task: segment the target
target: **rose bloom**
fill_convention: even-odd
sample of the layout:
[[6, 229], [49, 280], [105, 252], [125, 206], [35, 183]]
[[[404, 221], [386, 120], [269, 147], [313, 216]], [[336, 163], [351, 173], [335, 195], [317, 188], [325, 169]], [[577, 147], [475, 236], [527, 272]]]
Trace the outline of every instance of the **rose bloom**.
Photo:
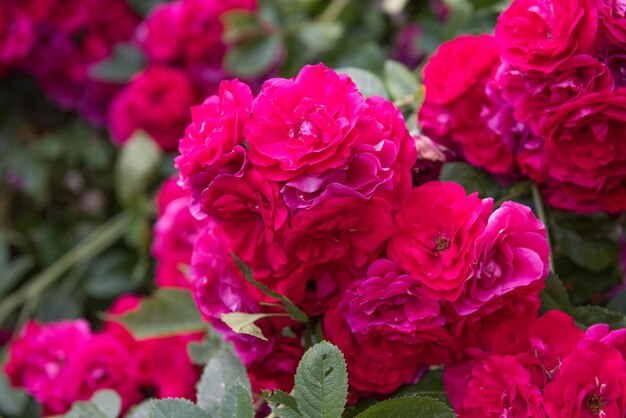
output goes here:
[[611, 92], [614, 87], [614, 81], [607, 66], [591, 55], [576, 55], [566, 60], [548, 74], [540, 71], [522, 71], [510, 65], [503, 65], [498, 69], [497, 82], [501, 87], [503, 96], [509, 104], [513, 106], [515, 118], [529, 126], [535, 134], [541, 135], [548, 119], [564, 104], [594, 92]]
[[541, 152], [545, 153], [544, 161], [539, 160], [539, 170], [530, 177], [540, 183], [546, 182], [549, 187], [551, 183], [556, 183], [562, 195], [545, 193], [547, 202], [554, 206], [579, 212], [591, 212], [594, 208], [616, 213], [626, 209], [626, 141], [622, 140], [626, 127], [626, 89], [619, 89], [614, 93], [597, 93], [588, 95], [563, 105], [549, 121], [548, 136]]
[[299, 212], [292, 218], [292, 227], [287, 238], [285, 246], [287, 252], [303, 263], [314, 265], [335, 260], [342, 260], [357, 268], [361, 267], [379, 255], [391, 232], [392, 224], [390, 202], [383, 198], [375, 197], [369, 200], [347, 197], [334, 197], [311, 209]]
[[546, 386], [544, 392], [544, 407], [550, 418], [581, 417], [623, 417], [626, 413], [626, 368], [623, 356], [619, 351], [602, 343], [590, 342], [573, 351], [563, 359], [556, 375]]
[[411, 169], [417, 158], [416, 146], [407, 129], [402, 113], [389, 101], [380, 97], [375, 96], [366, 99], [365, 109], [354, 129], [358, 134], [358, 141], [352, 146], [350, 154], [345, 163], [337, 168], [330, 169], [320, 174], [312, 174], [304, 173], [286, 182], [281, 191], [287, 205], [292, 211], [311, 208], [334, 196], [353, 196], [368, 199], [375, 193], [386, 196], [396, 209], [409, 193], [411, 186]]
[[461, 186], [455, 183], [431, 182], [413, 189], [409, 199], [396, 215], [393, 231], [388, 248], [389, 258], [421, 282], [426, 293], [432, 297], [453, 301], [459, 297], [467, 280], [472, 276], [475, 259], [474, 250], [475, 243], [484, 232], [488, 219], [493, 209], [493, 199], [480, 199], [477, 194], [467, 195]]
[[356, 396], [368, 397], [375, 394], [389, 394], [404, 384], [415, 383], [423, 371], [423, 366], [415, 356], [408, 355], [412, 351], [403, 344], [394, 344], [375, 337], [370, 337], [352, 333], [350, 328], [337, 306], [331, 306], [323, 317], [323, 332], [326, 339], [337, 346], [342, 352], [346, 361], [351, 395]]
[[546, 416], [542, 406], [542, 395], [540, 389], [532, 383], [530, 374], [513, 356], [493, 356], [485, 362], [480, 363], [472, 369], [471, 377], [464, 390], [465, 394], [461, 409], [456, 411], [461, 418], [498, 418], [507, 416], [519, 418], [542, 418]]
[[356, 86], [348, 76], [335, 73], [335, 71], [321, 64], [313, 66], [305, 66], [294, 79], [277, 78], [266, 81], [254, 102], [252, 111], [253, 115], [246, 128], [246, 139], [250, 148], [249, 155], [250, 161], [271, 180], [280, 181], [290, 180], [301, 174], [321, 174], [331, 169], [343, 166], [347, 160], [352, 146], [358, 139], [355, 127], [364, 107], [364, 100]]
[[491, 35], [462, 36], [441, 45], [424, 68], [424, 83], [426, 90], [425, 100], [419, 114], [419, 123], [424, 133], [436, 142], [449, 148], [461, 158], [473, 165], [484, 169], [494, 174], [509, 177], [517, 175], [514, 159], [514, 151], [521, 137], [526, 134], [526, 128], [513, 118], [513, 109], [502, 99], [500, 89], [494, 79], [495, 72], [500, 62], [500, 52], [497, 44]]
[[122, 92], [117, 95], [111, 104], [109, 115], [110, 130], [114, 140], [119, 144], [126, 142], [136, 130], [142, 130], [149, 134], [163, 150], [170, 151], [176, 149], [179, 139], [182, 135], [189, 120], [188, 109], [195, 104], [196, 99], [193, 87], [184, 72], [176, 69], [163, 66], [150, 66], [143, 72], [136, 75]]
[[423, 293], [420, 281], [403, 272], [392, 261], [381, 259], [371, 264], [364, 279], [353, 283], [344, 296], [341, 307], [345, 312], [345, 319], [354, 334], [374, 335], [404, 344], [412, 350], [412, 355], [429, 364], [440, 364], [446, 361], [451, 340], [446, 327], [446, 319], [440, 302], [428, 297]]
[[189, 191], [184, 191], [177, 183], [176, 178], [171, 177], [163, 183], [157, 196], [157, 221], [154, 226], [154, 237], [151, 250], [157, 262], [155, 273], [155, 282], [158, 286], [191, 287], [191, 282], [180, 269], [189, 266], [195, 241], [201, 232], [202, 228], [207, 221], [194, 218], [189, 209], [191, 199]]
[[599, 28], [612, 43], [616, 45], [619, 49], [623, 50], [626, 42], [626, 9], [622, 3], [618, 1], [608, 0], [595, 0], [595, 3], [598, 9], [599, 24]]
[[511, 64], [523, 70], [536, 70], [548, 73], [552, 71], [564, 61], [575, 54], [588, 52], [593, 44], [598, 26], [597, 9], [594, 0], [514, 0], [507, 10], [500, 15], [495, 30], [495, 36], [502, 49], [502, 57], [504, 62]]
[[33, 22], [12, 2], [2, 2], [0, 5], [0, 65], [8, 65], [13, 64], [26, 57], [29, 53], [33, 45], [35, 37], [32, 25]]
[[122, 399], [122, 411], [127, 411], [129, 407], [143, 400], [142, 383], [140, 365], [138, 360], [137, 345], [133, 342], [120, 338], [114, 333], [103, 331], [93, 335], [89, 343], [81, 346], [73, 354], [74, 358], [67, 366], [68, 379], [74, 380], [78, 386], [76, 396], [73, 401], [90, 399], [96, 391], [103, 389], [111, 389], [116, 391]]
[[304, 353], [300, 337], [293, 337], [277, 335], [271, 341], [271, 347], [264, 356], [255, 361], [247, 367], [248, 374], [253, 392], [259, 393], [263, 390], [275, 390], [279, 389], [288, 393], [293, 389], [294, 382], [294, 378], [298, 364]]
[[221, 175], [216, 177], [211, 184], [202, 194], [200, 203], [204, 213], [216, 219], [221, 225], [225, 233], [229, 237], [230, 249], [252, 268], [260, 266], [270, 266], [275, 270], [286, 263], [287, 259], [281, 244], [281, 230], [286, 227], [288, 212], [280, 194], [276, 183], [270, 181], [255, 169], [250, 169], [241, 177], [230, 175]]
[[180, 172], [180, 176], [184, 189], [192, 191], [192, 212], [198, 219], [207, 215], [202, 212], [200, 200], [202, 194], [216, 176], [221, 173], [243, 175], [242, 169], [246, 159], [245, 150], [241, 145], [243, 141], [243, 128], [250, 115], [253, 97], [250, 88], [245, 84], [237, 80], [221, 82], [218, 94], [207, 98], [202, 104], [191, 108], [191, 122], [187, 127], [184, 135], [179, 144], [180, 156], [176, 158], [175, 163]]
[[182, 65], [187, 71], [194, 83], [202, 87], [205, 94], [214, 94], [221, 80], [228, 77], [221, 64], [227, 48], [221, 39], [224, 29], [221, 16], [225, 12], [235, 9], [252, 11], [256, 6], [256, 0], [179, 0], [155, 7], [137, 31], [137, 38], [149, 59], [153, 62], [176, 65]]
[[10, 344], [8, 361], [5, 366], [5, 371], [12, 385], [16, 387], [22, 387], [42, 405], [44, 415], [53, 415], [65, 413], [76, 398], [76, 376], [69, 371], [67, 366], [69, 362], [76, 360], [77, 353], [83, 346], [88, 344], [92, 337], [90, 327], [85, 320], [59, 322], [55, 324], [41, 325], [35, 322], [29, 322], [22, 331], [20, 337]]
[[[478, 238], [474, 248], [476, 263], [473, 276], [467, 282], [459, 299], [452, 304], [460, 315], [471, 314], [490, 302], [494, 302], [513, 290], [533, 285], [534, 281], [542, 284], [549, 274], [549, 257], [550, 249], [547, 241], [545, 227], [526, 206], [510, 201], [502, 204], [489, 218], [483, 235]], [[533, 291], [530, 295], [537, 294]], [[501, 303], [506, 303], [504, 298]]]
[[[136, 346], [136, 354], [133, 360], [140, 364], [140, 370], [142, 385], [146, 390], [154, 391], [156, 398], [173, 398], [181, 397], [195, 401], [196, 395], [196, 386], [201, 374], [201, 369], [193, 364], [187, 350], [188, 344], [195, 341], [201, 341], [204, 336], [204, 332], [179, 334], [170, 336], [144, 339], [137, 339], [120, 323], [113, 320], [105, 321], [106, 330], [116, 335], [118, 340], [127, 341]], [[117, 298], [106, 313], [116, 315], [122, 315], [137, 309], [141, 302], [141, 297], [136, 295], [128, 294]]]

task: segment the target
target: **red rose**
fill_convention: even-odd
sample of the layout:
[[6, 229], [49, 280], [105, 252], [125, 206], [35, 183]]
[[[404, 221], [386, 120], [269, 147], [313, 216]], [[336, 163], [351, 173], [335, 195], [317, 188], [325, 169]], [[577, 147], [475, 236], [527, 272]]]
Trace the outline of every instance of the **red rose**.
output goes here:
[[166, 151], [175, 150], [189, 120], [189, 108], [197, 102], [194, 90], [185, 73], [179, 70], [162, 66], [151, 66], [143, 72], [136, 75], [122, 92], [117, 95], [111, 104], [109, 115], [110, 129], [114, 140], [121, 144], [128, 140], [136, 130], [144, 130]]
[[468, 196], [460, 185], [454, 183], [430, 182], [413, 190], [408, 200], [396, 215], [394, 228], [389, 244], [389, 257], [423, 284], [425, 291], [433, 297], [449, 300], [456, 300], [462, 292], [464, 284], [472, 276], [474, 261], [474, 245], [478, 238], [482, 235], [493, 208], [493, 201], [489, 199], [481, 200], [476, 193]]
[[598, 24], [596, 7], [593, 0], [515, 0], [499, 17], [495, 30], [495, 36], [502, 49], [502, 57], [504, 62], [511, 64], [523, 70], [536, 70], [546, 72], [551, 72], [560, 64], [568, 58], [576, 54], [588, 52], [594, 41]]
[[[540, 149], [532, 150], [529, 155], [535, 155], [537, 171], [528, 172], [532, 179], [546, 187], [545, 193], [547, 202], [554, 206], [579, 212], [589, 212], [600, 209], [610, 212], [626, 211], [626, 142], [623, 137], [626, 130], [626, 89], [619, 89], [614, 93], [601, 93], [589, 94], [562, 106], [548, 122], [546, 141]], [[559, 193], [550, 193], [554, 187]]]

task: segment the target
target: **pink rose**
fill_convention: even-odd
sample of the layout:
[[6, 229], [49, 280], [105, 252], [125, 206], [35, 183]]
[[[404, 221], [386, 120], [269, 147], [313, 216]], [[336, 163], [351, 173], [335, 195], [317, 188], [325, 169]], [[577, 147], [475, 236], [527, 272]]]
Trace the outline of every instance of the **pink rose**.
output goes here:
[[144, 130], [166, 151], [176, 149], [179, 139], [182, 135], [189, 120], [189, 109], [196, 101], [194, 90], [185, 73], [179, 70], [162, 66], [151, 66], [143, 72], [136, 75], [122, 92], [117, 95], [111, 104], [109, 115], [110, 130], [114, 140], [120, 144], [128, 140], [136, 130]]
[[258, 359], [247, 368], [253, 392], [259, 393], [263, 390], [274, 390], [279, 389], [289, 393], [293, 389], [295, 372], [300, 360], [305, 352], [299, 337], [293, 337], [278, 335], [271, 342], [271, 348], [266, 355]]
[[522, 71], [510, 65], [503, 65], [498, 69], [497, 80], [502, 89], [503, 96], [509, 104], [513, 106], [515, 118], [519, 121], [528, 125], [535, 134], [541, 134], [547, 121], [563, 104], [591, 93], [600, 91], [609, 92], [613, 90], [614, 82], [608, 67], [596, 58], [589, 55], [576, 55], [567, 59], [557, 67], [549, 74], [539, 71]]
[[[473, 276], [468, 280], [460, 297], [453, 305], [459, 314], [464, 315], [473, 313], [488, 303], [507, 303], [502, 297], [513, 290], [528, 287], [535, 283], [543, 283], [549, 272], [549, 245], [547, 241], [545, 227], [526, 206], [508, 201], [490, 215], [483, 235], [478, 238], [474, 249], [476, 263]], [[529, 295], [536, 295], [541, 287], [534, 286], [533, 292], [529, 291]]]
[[407, 130], [405, 121], [400, 111], [390, 102], [380, 97], [371, 97], [366, 100], [364, 112], [354, 128], [358, 135], [358, 141], [352, 145], [350, 155], [342, 166], [317, 174], [304, 173], [286, 182], [281, 191], [288, 207], [293, 211], [310, 208], [319, 204], [331, 197], [341, 195], [358, 197], [368, 199], [376, 192], [389, 198], [396, 208], [405, 199], [411, 188], [411, 169], [417, 159], [417, 152], [414, 141]]
[[511, 64], [523, 70], [536, 70], [546, 72], [550, 72], [567, 59], [575, 54], [588, 52], [594, 41], [598, 24], [596, 7], [593, 0], [515, 0], [499, 17], [495, 30], [495, 36], [502, 49], [502, 57], [504, 62]]
[[542, 407], [542, 395], [540, 389], [532, 383], [531, 376], [523, 366], [513, 356], [493, 356], [487, 361], [479, 364], [472, 369], [471, 377], [464, 390], [465, 394], [461, 409], [456, 411], [462, 418], [497, 418], [509, 416], [519, 418], [542, 418], [547, 417]]
[[252, 268], [260, 266], [270, 266], [275, 270], [288, 261], [281, 245], [281, 231], [286, 225], [288, 211], [279, 193], [277, 183], [269, 181], [256, 170], [250, 169], [241, 177], [229, 175], [221, 175], [215, 178], [210, 185], [202, 194], [200, 201], [203, 212], [217, 220], [230, 240], [230, 249]]
[[467, 280], [472, 276], [475, 257], [474, 248], [476, 241], [484, 232], [488, 218], [493, 209], [493, 201], [489, 199], [482, 200], [475, 194], [467, 196], [462, 187], [454, 183], [431, 182], [413, 189], [409, 199], [396, 215], [394, 228], [389, 243], [388, 253], [391, 260], [395, 262], [422, 283], [426, 293], [432, 297], [453, 301], [459, 297]]
[[379, 255], [391, 232], [392, 223], [391, 214], [391, 205], [386, 199], [375, 197], [369, 200], [346, 197], [334, 197], [311, 209], [299, 212], [292, 218], [292, 228], [289, 233], [285, 246], [289, 254], [293, 254], [296, 259], [303, 263], [309, 264], [319, 264], [340, 259], [357, 268], [362, 266]]
[[72, 401], [76, 400], [76, 389], [72, 386], [78, 384], [77, 376], [70, 371], [67, 366], [68, 362], [76, 360], [77, 353], [83, 346], [87, 345], [92, 337], [90, 327], [86, 320], [60, 322], [55, 324], [41, 325], [35, 322], [28, 323], [21, 333], [21, 336], [10, 344], [9, 359], [5, 367], [5, 371], [12, 385], [16, 387], [22, 387], [36, 399], [43, 407], [44, 415], [50, 415], [63, 414], [70, 408]]
[[137, 355], [137, 346], [127, 340], [118, 338], [116, 334], [104, 331], [93, 335], [88, 344], [77, 347], [76, 351], [72, 353], [73, 359], [67, 366], [68, 380], [79, 386], [73, 401], [90, 399], [95, 392], [102, 389], [113, 389], [122, 397], [122, 410], [127, 411], [129, 407], [143, 400], [142, 383], [140, 365]]
[[483, 35], [478, 37], [462, 36], [443, 44], [430, 60], [424, 69], [425, 100], [419, 114], [419, 122], [424, 133], [438, 143], [448, 147], [471, 164], [495, 174], [509, 177], [517, 175], [514, 158], [514, 152], [518, 143], [527, 133], [527, 129], [513, 118], [513, 108], [505, 103], [501, 96], [501, 91], [494, 79], [495, 72], [500, 64], [500, 55], [498, 46], [493, 36]]
[[[181, 334], [164, 337], [144, 339], [136, 339], [121, 323], [109, 320], [105, 322], [105, 329], [116, 335], [118, 340], [126, 341], [136, 346], [135, 362], [139, 363], [142, 385], [146, 390], [153, 391], [157, 398], [166, 398], [181, 397], [192, 400], [196, 399], [196, 386], [201, 374], [200, 368], [192, 363], [187, 350], [188, 343], [201, 341], [204, 336], [204, 332], [196, 333]], [[142, 301], [140, 296], [128, 294], [117, 298], [107, 312], [116, 315], [124, 314], [137, 309]]]
[[33, 29], [32, 22], [16, 5], [11, 2], [3, 2], [0, 5], [0, 65], [7, 65], [13, 64], [26, 57], [29, 53], [35, 41], [35, 35]]
[[358, 139], [355, 128], [358, 119], [363, 112], [364, 101], [355, 84], [345, 75], [340, 75], [320, 64], [315, 66], [305, 66], [295, 79], [271, 79], [265, 82], [253, 105], [253, 115], [246, 128], [246, 138], [250, 148], [249, 157], [252, 163], [271, 180], [288, 181], [301, 174], [321, 174], [344, 165], [350, 154], [351, 147]]
[[218, 94], [207, 98], [202, 104], [191, 108], [191, 122], [186, 129], [184, 137], [180, 140], [179, 147], [180, 156], [176, 158], [176, 165], [179, 170], [183, 188], [190, 190], [193, 198], [192, 211], [196, 217], [207, 216], [202, 214], [202, 209], [199, 201], [202, 194], [212, 181], [219, 173], [242, 174], [242, 168], [247, 158], [243, 146], [243, 128], [250, 116], [253, 97], [249, 87], [237, 80], [221, 82]]
[[621, 353], [613, 348], [601, 343], [590, 343], [573, 351], [563, 359], [556, 375], [546, 386], [544, 392], [544, 407], [550, 418], [583, 417], [623, 417], [626, 413], [626, 366]]
[[416, 382], [423, 371], [423, 367], [415, 357], [407, 357], [407, 348], [400, 344], [391, 344], [375, 337], [362, 336], [352, 333], [349, 326], [336, 306], [331, 306], [323, 317], [323, 327], [324, 337], [338, 347], [343, 353], [347, 366], [351, 395], [367, 397], [374, 394], [388, 394], [394, 391], [402, 385]]
[[446, 361], [447, 353], [451, 340], [446, 327], [446, 319], [440, 302], [428, 297], [423, 293], [420, 281], [403, 272], [392, 261], [381, 259], [371, 264], [364, 279], [353, 283], [346, 293], [340, 306], [345, 312], [345, 319], [354, 334], [377, 335], [381, 338], [399, 342], [411, 348], [415, 357], [430, 364], [440, 364]]
[[154, 226], [154, 237], [151, 250], [157, 262], [155, 273], [155, 281], [158, 286], [190, 287], [191, 283], [182, 271], [180, 267], [189, 266], [192, 255], [193, 246], [203, 227], [207, 221], [194, 218], [189, 209], [191, 199], [188, 191], [183, 191], [174, 178], [169, 178], [163, 183], [157, 196], [158, 218]]
[[622, 2], [613, 0], [595, 0], [595, 3], [598, 10], [599, 24], [599, 28], [612, 43], [622, 50], [624, 50], [624, 46], [626, 43], [626, 8]]
[[548, 122], [546, 142], [533, 153], [544, 153], [543, 160], [538, 160], [538, 173], [532, 172], [534, 180], [549, 187], [555, 185], [560, 194], [545, 193], [547, 202], [554, 206], [579, 212], [587, 212], [600, 209], [610, 212], [618, 212], [626, 210], [626, 143], [623, 139], [623, 133], [626, 129], [626, 89], [619, 89], [614, 93], [597, 93], [586, 95], [577, 100], [569, 102], [562, 106]]

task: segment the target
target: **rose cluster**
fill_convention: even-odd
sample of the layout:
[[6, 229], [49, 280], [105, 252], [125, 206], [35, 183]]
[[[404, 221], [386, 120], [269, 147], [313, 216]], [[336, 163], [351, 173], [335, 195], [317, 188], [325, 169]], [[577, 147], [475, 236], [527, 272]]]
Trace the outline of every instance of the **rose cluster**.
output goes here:
[[[75, 401], [87, 400], [99, 389], [114, 389], [121, 397], [124, 410], [141, 401], [147, 396], [195, 398], [195, 385], [200, 375], [200, 369], [191, 363], [186, 347], [189, 342], [202, 340], [203, 334], [188, 334], [157, 338], [138, 340], [119, 322], [107, 321], [102, 331], [92, 331], [85, 319], [47, 324], [40, 324], [32, 321], [22, 331], [20, 337], [11, 343], [8, 361], [4, 369], [13, 386], [23, 388], [42, 405], [44, 415], [58, 415], [66, 412]], [[139, 296], [127, 295], [116, 300], [110, 310], [110, 314], [121, 314], [136, 308], [140, 302]]]
[[444, 375], [444, 384], [453, 406], [461, 418], [510, 416], [522, 418], [609, 417], [624, 417], [626, 412], [626, 330], [611, 331], [606, 324], [592, 325], [585, 333], [576, 327], [572, 318], [562, 311], [550, 311], [539, 318], [521, 317], [502, 322], [492, 334], [484, 352], [475, 352], [473, 357], [447, 368]]
[[[296, 365], [303, 350], [300, 342], [305, 327], [287, 317], [279, 303], [246, 280], [230, 254], [234, 254], [249, 267], [255, 280], [287, 297], [315, 321], [321, 321], [324, 337], [340, 347], [347, 361], [353, 395], [390, 393], [402, 384], [415, 382], [428, 364], [447, 364], [462, 356], [463, 350], [484, 345], [481, 337], [489, 324], [525, 314], [536, 315], [539, 305], [538, 294], [548, 273], [549, 249], [543, 224], [525, 206], [508, 201], [494, 211], [492, 200], [466, 194], [461, 185], [433, 181], [413, 188], [411, 173], [417, 159], [416, 140], [409, 134], [400, 111], [382, 97], [363, 97], [350, 78], [321, 65], [305, 66], [294, 79], [270, 78], [255, 98], [246, 84], [236, 80], [222, 82], [219, 93], [192, 110], [192, 120], [179, 144], [180, 185], [191, 194], [190, 208], [193, 215], [204, 222], [192, 248], [190, 275], [195, 300], [203, 316], [226, 336], [248, 369], [254, 388], [290, 390]], [[268, 342], [231, 331], [221, 319], [223, 314], [235, 312], [268, 315], [257, 322]]]
[[229, 77], [223, 67], [223, 60], [227, 47], [221, 39], [224, 28], [221, 17], [225, 12], [235, 9], [253, 11], [256, 6], [256, 0], [179, 0], [158, 5], [137, 28], [134, 39], [147, 58], [148, 64], [144, 70], [134, 75], [129, 82], [113, 101], [109, 111], [109, 128], [114, 140], [122, 144], [138, 129], [144, 130], [166, 151], [174, 150], [189, 121], [189, 107], [198, 104], [206, 95], [216, 93], [219, 81]]
[[598, 0], [516, 0], [500, 15], [494, 35], [463, 36], [442, 45], [424, 68], [426, 99], [420, 113], [420, 123], [424, 133], [448, 148], [459, 157], [504, 179], [527, 176], [541, 188], [548, 203], [556, 207], [583, 213], [598, 211], [617, 212], [626, 210], [626, 95], [624, 71], [626, 67], [626, 39], [625, 12], [621, 3]]
[[92, 79], [90, 72], [93, 66], [110, 55], [115, 44], [131, 38], [140, 19], [131, 10], [125, 0], [113, 0], [104, 2], [97, 0], [5, 0], [0, 3], [0, 71], [16, 68], [27, 72], [36, 78], [43, 89], [61, 107], [76, 110], [92, 122], [104, 125], [109, 102], [120, 89], [117, 85]]

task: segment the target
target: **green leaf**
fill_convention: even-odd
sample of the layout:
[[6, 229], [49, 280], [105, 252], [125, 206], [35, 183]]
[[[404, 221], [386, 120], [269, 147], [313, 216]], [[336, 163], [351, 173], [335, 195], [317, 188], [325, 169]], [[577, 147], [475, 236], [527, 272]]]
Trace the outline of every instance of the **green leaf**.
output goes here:
[[185, 399], [166, 399], [162, 400], [157, 400], [152, 402], [151, 405], [149, 418], [212, 418], [208, 413], [201, 408], [190, 401]]
[[299, 410], [304, 418], [340, 418], [344, 409], [347, 397], [348, 381], [345, 362], [341, 351], [335, 346], [326, 341], [317, 344], [307, 351], [299, 364], [296, 372], [294, 394]]
[[447, 404], [449, 401], [443, 385], [443, 369], [437, 369], [435, 370], [430, 370], [423, 375], [416, 384], [403, 386], [393, 393], [392, 397], [410, 396], [417, 397], [426, 397], [433, 398]]
[[222, 313], [220, 319], [235, 332], [241, 334], [245, 334], [254, 336], [262, 340], [267, 341], [268, 339], [263, 335], [262, 331], [258, 326], [254, 324], [257, 320], [269, 317], [286, 316], [282, 314], [252, 314], [237, 312], [230, 313]]
[[297, 33], [299, 38], [306, 48], [308, 54], [315, 55], [327, 51], [333, 48], [340, 39], [344, 33], [344, 29], [343, 25], [337, 22], [326, 22], [310, 21], [300, 25]]
[[23, 390], [17, 389], [12, 387], [7, 379], [7, 375], [3, 372], [5, 364], [6, 351], [3, 350], [0, 354], [0, 379], [0, 414], [6, 414], [10, 416], [21, 416], [28, 402], [28, 395]]
[[343, 67], [336, 70], [339, 73], [348, 75], [357, 86], [363, 97], [380, 96], [386, 99], [390, 99], [384, 84], [376, 75], [364, 69], [353, 67]]
[[571, 306], [568, 294], [560, 279], [554, 274], [550, 274], [545, 283], [545, 288], [540, 292], [541, 306], [541, 312], [544, 313], [551, 310], [560, 310], [566, 312], [571, 312]]
[[156, 143], [146, 134], [142, 132], [137, 132], [124, 144], [119, 157], [116, 163], [115, 172], [115, 188], [118, 199], [124, 205], [128, 205], [136, 201], [147, 189], [158, 168], [162, 152]]
[[111, 299], [125, 293], [133, 292], [141, 283], [132, 281], [129, 273], [136, 262], [136, 255], [125, 250], [119, 249], [113, 249], [96, 258], [90, 265], [85, 286], [85, 290], [88, 296], [98, 299]]
[[253, 277], [251, 269], [240, 259], [235, 254], [231, 252], [231, 256], [244, 276], [247, 281], [267, 295], [281, 302], [289, 316], [296, 321], [303, 323], [308, 323], [308, 316], [301, 310], [288, 298], [270, 289], [264, 284], [256, 281]]
[[187, 347], [188, 353], [190, 358], [195, 365], [204, 366], [209, 362], [211, 358], [218, 354], [223, 348], [223, 341], [216, 333], [209, 329], [209, 330], [205, 336], [204, 340], [199, 342], [195, 341], [190, 342]]
[[625, 289], [616, 294], [609, 303], [607, 308], [612, 311], [621, 313], [626, 315], [626, 289]]
[[451, 162], [444, 164], [440, 177], [441, 181], [451, 181], [459, 183], [464, 188], [467, 193], [471, 193], [478, 192], [482, 198], [491, 197], [498, 199], [506, 194], [505, 188], [503, 187], [486, 172], [463, 162]]
[[230, 350], [224, 349], [214, 357], [210, 359], [204, 370], [200, 381], [198, 385], [197, 392], [198, 405], [208, 412], [212, 418], [219, 415], [221, 405], [226, 393], [232, 385], [237, 383], [242, 384], [248, 390], [250, 390], [250, 384], [247, 375], [246, 370], [240, 361]]
[[415, 75], [403, 64], [399, 62], [391, 60], [387, 60], [385, 63], [384, 72], [384, 78], [385, 84], [393, 100], [396, 100], [407, 97], [414, 97], [419, 90], [419, 84]]
[[109, 315], [109, 319], [119, 322], [129, 329], [132, 334], [138, 339], [168, 336], [184, 333], [204, 331], [206, 327], [189, 291], [180, 289], [162, 288], [157, 290], [152, 296], [143, 300], [139, 308], [123, 315]]
[[101, 390], [96, 392], [88, 402], [76, 402], [72, 407], [69, 413], [64, 416], [67, 418], [117, 418], [121, 411], [121, 398], [114, 390]]
[[276, 35], [265, 35], [241, 43], [229, 49], [225, 58], [225, 64], [229, 73], [236, 76], [247, 78], [259, 76], [267, 72], [274, 63], [278, 55], [281, 43], [280, 38]]
[[125, 416], [125, 418], [151, 418], [151, 412], [152, 404], [154, 401], [153, 399], [149, 399], [144, 401], [141, 403], [130, 408], [130, 410]]
[[277, 418], [301, 418], [302, 416], [297, 405], [297, 403], [294, 397], [281, 390], [277, 390], [273, 392], [267, 391], [263, 391], [263, 395], [272, 410], [272, 411]]
[[238, 382], [230, 386], [230, 387], [226, 392], [220, 407], [220, 418], [254, 418], [255, 413], [253, 403], [252, 395], [249, 388], [245, 388], [241, 383]]
[[357, 416], [357, 418], [455, 418], [456, 416], [450, 408], [441, 402], [434, 399], [423, 397], [414, 397], [408, 396], [386, 400], [376, 404], [366, 410]]
[[589, 326], [597, 324], [608, 324], [613, 329], [626, 328], [626, 319], [623, 314], [609, 311], [608, 309], [598, 306], [578, 306], [572, 311], [572, 315], [576, 322], [585, 326]]
[[222, 14], [220, 17], [224, 23], [224, 30], [222, 33], [222, 39], [225, 43], [230, 44], [235, 43], [251, 36], [257, 35], [262, 28], [256, 15], [250, 11], [234, 9]]
[[112, 54], [106, 59], [96, 64], [90, 71], [91, 78], [104, 82], [121, 84], [126, 83], [137, 73], [141, 72], [145, 68], [147, 60], [142, 50], [133, 44], [123, 42], [115, 45]]
[[553, 236], [560, 251], [568, 256], [573, 262], [579, 266], [594, 272], [599, 272], [604, 270], [611, 265], [619, 262], [621, 248], [618, 242], [611, 241], [602, 236], [600, 237], [585, 237], [579, 234], [575, 231], [564, 227], [556, 222], [551, 230]]

